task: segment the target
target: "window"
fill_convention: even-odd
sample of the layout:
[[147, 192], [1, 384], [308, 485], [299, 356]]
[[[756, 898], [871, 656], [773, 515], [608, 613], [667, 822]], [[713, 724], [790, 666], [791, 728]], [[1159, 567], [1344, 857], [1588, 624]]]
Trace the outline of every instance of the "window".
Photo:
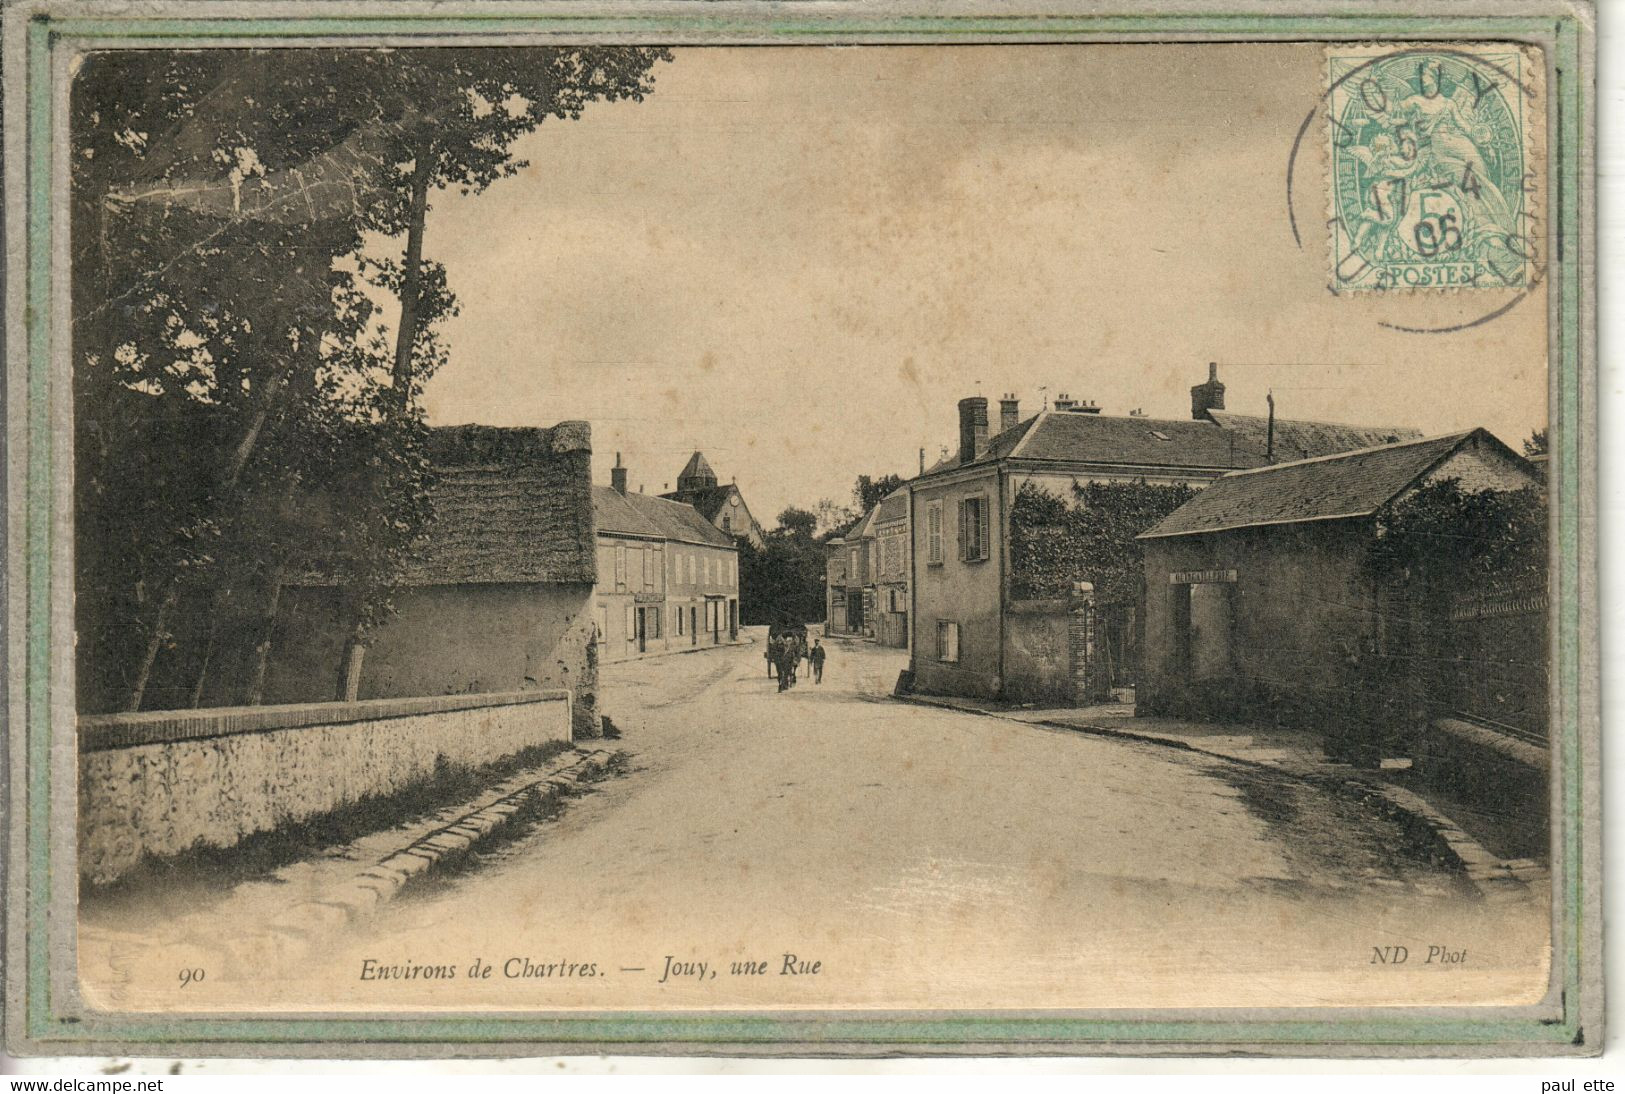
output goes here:
[[645, 549], [641, 552], [642, 556], [642, 586], [645, 591], [652, 590], [654, 586], [653, 573], [653, 549]]
[[687, 556], [688, 570], [688, 583], [691, 585], [697, 584], [696, 555], [691, 553]]
[[964, 561], [980, 561], [989, 558], [988, 527], [988, 498], [984, 495], [962, 499], [959, 503], [959, 558]]
[[855, 581], [860, 580], [860, 570], [859, 566], [860, 562], [859, 548], [853, 546], [849, 553], [849, 563], [848, 572], [851, 579]]
[[625, 545], [617, 545], [615, 551], [615, 569], [614, 578], [616, 591], [621, 592], [626, 591], [627, 575], [627, 568], [626, 549]]
[[608, 613], [608, 606], [600, 604], [597, 608], [597, 633], [595, 637], [597, 645], [602, 646], [607, 645]]
[[674, 633], [678, 636], [683, 636], [685, 632], [683, 607], [679, 605], [673, 607], [673, 627]]
[[647, 631], [646, 636], [652, 639], [658, 639], [662, 637], [662, 624], [663, 616], [661, 610], [657, 607], [652, 607], [646, 610], [645, 618]]
[[937, 659], [942, 662], [957, 663], [959, 659], [959, 626], [958, 622], [938, 621], [937, 626]]
[[636, 609], [630, 604], [625, 607], [625, 618], [626, 640], [630, 643], [635, 643], [637, 635], [636, 632], [637, 623], [636, 618]]
[[943, 502], [937, 501], [928, 506], [927, 517], [928, 563], [941, 565], [944, 560], [943, 541]]

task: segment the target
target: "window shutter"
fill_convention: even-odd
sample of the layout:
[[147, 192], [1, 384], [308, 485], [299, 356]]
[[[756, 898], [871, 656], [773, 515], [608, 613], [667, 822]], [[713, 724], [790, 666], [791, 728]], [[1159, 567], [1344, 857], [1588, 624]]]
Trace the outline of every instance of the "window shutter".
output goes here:
[[960, 500], [957, 505], [958, 551], [958, 556], [961, 561], [967, 559], [967, 527], [968, 509], [966, 500]]
[[978, 558], [986, 560], [989, 556], [990, 509], [988, 499], [985, 495], [978, 500], [979, 522], [978, 520], [979, 534]]

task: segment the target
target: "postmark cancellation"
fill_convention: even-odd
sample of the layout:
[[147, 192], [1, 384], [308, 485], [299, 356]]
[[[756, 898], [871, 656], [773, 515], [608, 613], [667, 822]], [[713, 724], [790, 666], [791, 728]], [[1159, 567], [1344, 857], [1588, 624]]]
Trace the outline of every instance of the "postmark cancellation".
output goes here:
[[1326, 50], [1325, 128], [1331, 287], [1334, 292], [1440, 290], [1525, 291], [1542, 279], [1546, 236], [1544, 75], [1540, 50], [1514, 43], [1331, 45]]

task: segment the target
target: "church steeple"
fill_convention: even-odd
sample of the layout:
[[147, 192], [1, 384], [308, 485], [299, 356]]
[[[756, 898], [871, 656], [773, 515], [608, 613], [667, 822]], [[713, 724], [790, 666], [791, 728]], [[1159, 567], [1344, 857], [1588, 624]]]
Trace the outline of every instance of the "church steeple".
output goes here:
[[678, 492], [715, 488], [718, 484], [717, 476], [701, 452], [695, 451], [676, 480]]

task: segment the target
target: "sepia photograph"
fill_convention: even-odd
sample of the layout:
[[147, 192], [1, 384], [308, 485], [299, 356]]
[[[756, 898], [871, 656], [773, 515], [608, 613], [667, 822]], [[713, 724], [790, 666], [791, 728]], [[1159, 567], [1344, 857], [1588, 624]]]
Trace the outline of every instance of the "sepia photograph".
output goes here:
[[[1565, 58], [1590, 46], [1567, 5], [1527, 4], [1518, 19], [1435, 21], [1426, 34], [1258, 15], [1259, 31], [1197, 26], [911, 33], [907, 23], [706, 30], [707, 24], [502, 25], [515, 5], [469, 5], [470, 24], [347, 28], [294, 11], [250, 29], [230, 10], [161, 22], [65, 3], [8, 28], [8, 79], [29, 83], [13, 217], [13, 300], [49, 308], [12, 347], [12, 575], [13, 852], [36, 881], [25, 899], [11, 874], [14, 970], [31, 984], [27, 1038], [153, 1044], [636, 1043], [655, 1051], [819, 1051], [1146, 1048], [1549, 1053], [1596, 1051], [1585, 819], [1595, 807], [1591, 580], [1578, 523], [1589, 466], [1589, 273], [1572, 243], [1589, 201], [1589, 125]], [[429, 1025], [348, 1032], [357, 1017]]]

